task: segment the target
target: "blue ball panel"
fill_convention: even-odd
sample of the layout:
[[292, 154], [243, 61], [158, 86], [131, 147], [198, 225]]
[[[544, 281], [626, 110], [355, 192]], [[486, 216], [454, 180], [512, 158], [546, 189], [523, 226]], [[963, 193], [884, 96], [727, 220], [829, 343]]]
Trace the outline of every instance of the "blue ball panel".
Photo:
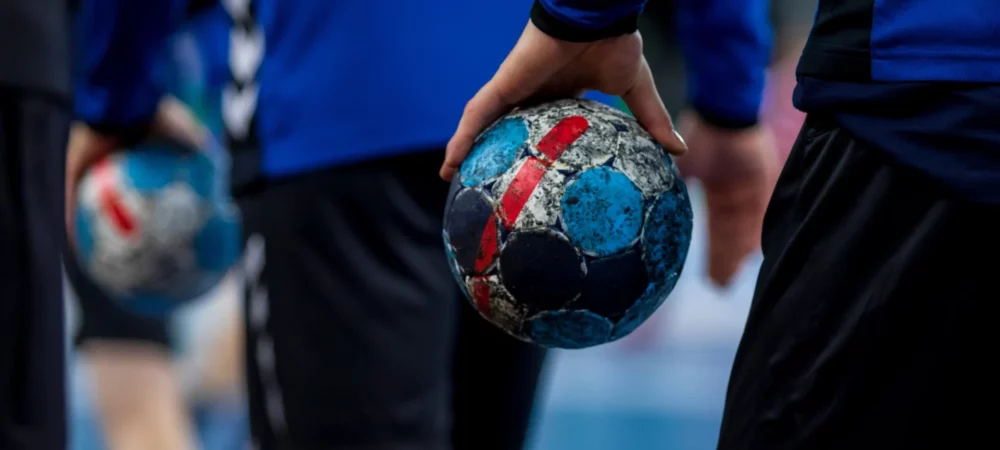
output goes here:
[[242, 232], [238, 214], [232, 213], [223, 210], [216, 212], [194, 238], [195, 252], [199, 268], [209, 271], [222, 272], [227, 271], [239, 258], [241, 250], [241, 240]]
[[508, 118], [499, 122], [478, 138], [470, 154], [461, 167], [459, 173], [463, 185], [470, 187], [479, 185], [504, 173], [513, 165], [522, 146], [526, 145], [529, 135], [527, 125], [523, 119], [517, 118]]
[[612, 323], [607, 319], [587, 311], [573, 310], [546, 312], [529, 322], [529, 336], [536, 344], [548, 347], [575, 349], [590, 347], [602, 344], [609, 341], [612, 328]]
[[618, 323], [614, 331], [615, 340], [632, 332], [651, 316], [667, 297], [677, 283], [687, 256], [691, 238], [693, 214], [684, 183], [679, 178], [671, 191], [666, 192], [657, 197], [652, 206], [643, 232], [642, 245], [645, 253], [644, 259], [652, 281], [641, 299], [626, 314]]
[[656, 147], [664, 153], [664, 157], [665, 165], [672, 171], [674, 171], [674, 175], [675, 179], [682, 179], [676, 171], [675, 164], [672, 156], [666, 153], [666, 151], [658, 143]]
[[569, 241], [554, 233], [540, 230], [534, 231], [512, 233], [500, 256], [500, 273], [503, 284], [518, 303], [522, 304], [533, 310], [549, 310], [564, 307], [579, 294], [582, 288], [584, 276], [583, 259]]
[[583, 309], [591, 311], [612, 320], [616, 320], [622, 317], [628, 309], [636, 303], [646, 290], [649, 280], [646, 267], [639, 249], [633, 249], [621, 254], [596, 260], [589, 264], [580, 298], [571, 305], [575, 309]]
[[213, 197], [215, 185], [216, 168], [207, 155], [196, 153], [185, 158], [185, 162], [189, 170], [187, 180], [194, 192], [203, 198], [209, 198]]
[[182, 158], [178, 150], [163, 146], [151, 146], [138, 148], [122, 155], [122, 169], [129, 182], [136, 190], [146, 193], [159, 190], [174, 182], [182, 165]]
[[85, 208], [77, 207], [75, 211], [75, 241], [77, 253], [80, 258], [88, 258], [92, 257], [94, 249], [94, 238], [93, 219], [90, 213]]
[[568, 186], [562, 199], [562, 217], [567, 234], [585, 253], [598, 256], [606, 256], [620, 252], [631, 245], [641, 229], [643, 218], [643, 200], [641, 192], [626, 175], [609, 167], [600, 167], [582, 172], [576, 180]]
[[[483, 235], [494, 213], [492, 205], [483, 194], [476, 189], [465, 189], [456, 196], [447, 215], [445, 222], [445, 230], [454, 249], [455, 257], [462, 269], [467, 273], [472, 274], [477, 273], [476, 267], [483, 241]], [[497, 227], [497, 221], [492, 221], [493, 226]], [[493, 253], [496, 254], [496, 248], [492, 248]]]

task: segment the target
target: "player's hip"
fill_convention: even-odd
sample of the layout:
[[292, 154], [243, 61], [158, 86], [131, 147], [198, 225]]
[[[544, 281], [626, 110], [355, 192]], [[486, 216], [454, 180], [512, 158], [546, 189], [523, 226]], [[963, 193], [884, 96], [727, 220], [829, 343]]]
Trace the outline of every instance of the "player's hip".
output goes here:
[[926, 177], [891, 162], [880, 153], [866, 149], [828, 119], [809, 118], [775, 189], [765, 222], [763, 238], [764, 261], [750, 315], [732, 373], [719, 449], [915, 448], [928, 441], [949, 437], [966, 440], [978, 428], [979, 416], [963, 406], [966, 399], [994, 391], [997, 374], [987, 356], [993, 340], [990, 334], [992, 275], [983, 260], [1000, 251], [1000, 244], [990, 231], [1000, 224], [1000, 208], [960, 201]]

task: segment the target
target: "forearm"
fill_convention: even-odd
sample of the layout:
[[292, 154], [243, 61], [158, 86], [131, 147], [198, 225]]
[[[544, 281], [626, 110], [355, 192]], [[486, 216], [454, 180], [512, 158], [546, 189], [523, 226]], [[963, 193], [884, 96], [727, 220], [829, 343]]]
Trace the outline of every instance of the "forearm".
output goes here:
[[727, 128], [744, 128], [757, 124], [765, 81], [765, 72], [770, 60], [772, 33], [769, 21], [769, 0], [677, 0], [677, 23], [686, 62], [688, 99], [692, 107], [708, 122]]

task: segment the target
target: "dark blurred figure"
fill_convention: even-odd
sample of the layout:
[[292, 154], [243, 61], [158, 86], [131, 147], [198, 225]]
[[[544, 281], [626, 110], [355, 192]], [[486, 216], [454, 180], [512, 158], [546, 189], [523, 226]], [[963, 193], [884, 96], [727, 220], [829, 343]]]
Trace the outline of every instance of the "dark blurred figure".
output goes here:
[[0, 0], [0, 291], [0, 448], [7, 450], [60, 450], [66, 448], [64, 361], [65, 357], [62, 288], [60, 257], [63, 240], [63, 203], [66, 142], [70, 118], [70, 75], [68, 9], [67, 0]]

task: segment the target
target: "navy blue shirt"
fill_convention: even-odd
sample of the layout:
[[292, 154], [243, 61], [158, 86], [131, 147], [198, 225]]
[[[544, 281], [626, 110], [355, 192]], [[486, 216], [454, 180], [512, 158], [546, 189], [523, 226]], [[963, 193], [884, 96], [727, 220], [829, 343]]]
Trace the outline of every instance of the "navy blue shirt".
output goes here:
[[795, 95], [795, 105], [806, 113], [829, 115], [865, 145], [887, 155], [898, 163], [913, 168], [966, 199], [994, 203], [1000, 201], [1000, 98], [997, 93], [1000, 85], [1000, 17], [996, 0], [964, 0], [960, 2], [944, 0], [820, 0], [814, 24], [797, 69], [799, 80]]
[[801, 77], [795, 92], [795, 106], [808, 113], [829, 114], [846, 130], [868, 147], [884, 153], [898, 163], [916, 170], [936, 181], [963, 198], [979, 202], [1000, 203], [1000, 85], [943, 83], [881, 83], [837, 82]]

